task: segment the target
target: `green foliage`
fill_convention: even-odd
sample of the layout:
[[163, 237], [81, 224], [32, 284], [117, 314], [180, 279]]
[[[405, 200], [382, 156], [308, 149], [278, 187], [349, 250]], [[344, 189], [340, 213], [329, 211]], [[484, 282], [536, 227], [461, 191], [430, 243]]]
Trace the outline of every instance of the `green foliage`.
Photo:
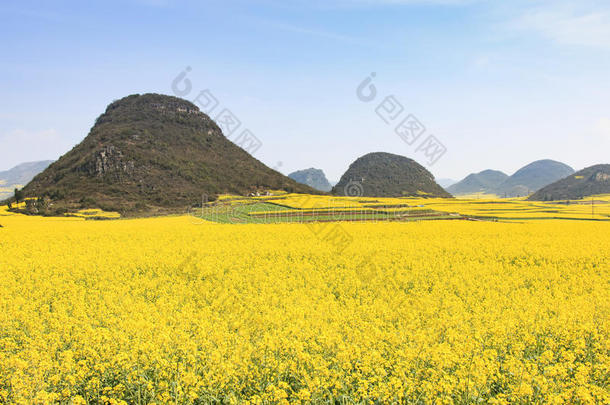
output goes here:
[[225, 193], [244, 195], [257, 191], [272, 189], [308, 193], [318, 192], [269, 168], [226, 138], [217, 124], [190, 102], [174, 97], [154, 94], [128, 96], [109, 105], [84, 140], [38, 176], [24, 188], [24, 196], [48, 195], [53, 202], [53, 207], [80, 208], [98, 208], [102, 206], [112, 206], [114, 211], [142, 214], [144, 210], [152, 212], [184, 212], [185, 207], [201, 201], [202, 194], [210, 196]]
[[98, 208], [96, 200], [94, 198], [87, 196], [80, 199], [81, 208]]
[[16, 203], [23, 201], [24, 197], [23, 190], [21, 189], [15, 188], [14, 191], [14, 198]]
[[529, 200], [536, 201], [571, 200], [576, 199], [581, 199], [589, 196], [610, 193], [610, 164], [601, 164], [586, 168], [570, 176], [549, 185], [541, 189], [528, 198]]
[[333, 189], [333, 194], [343, 195], [350, 182], [358, 182], [362, 196], [373, 197], [392, 197], [417, 196], [419, 192], [423, 192], [430, 197], [452, 197], [434, 181], [434, 176], [422, 166], [413, 160], [403, 156], [379, 152], [377, 153], [370, 153], [359, 158], [352, 163], [339, 182]]

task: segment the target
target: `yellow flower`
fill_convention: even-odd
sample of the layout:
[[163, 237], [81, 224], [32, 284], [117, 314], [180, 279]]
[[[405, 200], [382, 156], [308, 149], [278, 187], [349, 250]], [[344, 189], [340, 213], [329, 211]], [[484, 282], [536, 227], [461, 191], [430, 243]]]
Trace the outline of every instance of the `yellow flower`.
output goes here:
[[[306, 224], [195, 224], [187, 217], [85, 221], [81, 218], [43, 218], [0, 212], [0, 403], [211, 403], [307, 403], [311, 402], [448, 403], [452, 401], [491, 403], [607, 403], [610, 338], [610, 302], [608, 295], [610, 236], [607, 222], [531, 221], [519, 223], [452, 221], [362, 223], [340, 222], [350, 241], [340, 253], [332, 243], [316, 236]], [[353, 207], [368, 205], [427, 205], [444, 212], [501, 210], [499, 201], [471, 202], [412, 199], [345, 200]], [[307, 202], [294, 195], [273, 196], [276, 202], [298, 209], [297, 204], [316, 209], [330, 197], [318, 196]], [[530, 202], [512, 200], [505, 202], [506, 215], [537, 215]]]

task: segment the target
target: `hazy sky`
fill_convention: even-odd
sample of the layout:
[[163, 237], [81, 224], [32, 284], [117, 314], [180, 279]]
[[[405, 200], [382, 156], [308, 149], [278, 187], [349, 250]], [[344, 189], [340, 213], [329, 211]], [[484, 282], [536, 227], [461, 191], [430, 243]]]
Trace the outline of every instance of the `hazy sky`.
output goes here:
[[[56, 159], [82, 140], [109, 102], [130, 94], [153, 92], [172, 94], [172, 80], [188, 66], [192, 91], [184, 97], [191, 100], [205, 88], [219, 100], [219, 108], [229, 108], [263, 143], [254, 156], [284, 173], [310, 167], [322, 168], [330, 179], [336, 181], [354, 159], [368, 152], [383, 151], [409, 156], [425, 165], [438, 178], [462, 178], [469, 173], [491, 168], [511, 173], [528, 162], [545, 158], [560, 160], [578, 169], [598, 163], [610, 163], [610, 1], [599, 1], [369, 0], [163, 1], [4, 1], [0, 6], [0, 91], [0, 171], [25, 161]], [[395, 126], [411, 113], [427, 130], [410, 146], [394, 132]], [[430, 134], [446, 147], [446, 153], [431, 167], [420, 147]], [[366, 102], [357, 97], [357, 86], [374, 71], [375, 99]]]

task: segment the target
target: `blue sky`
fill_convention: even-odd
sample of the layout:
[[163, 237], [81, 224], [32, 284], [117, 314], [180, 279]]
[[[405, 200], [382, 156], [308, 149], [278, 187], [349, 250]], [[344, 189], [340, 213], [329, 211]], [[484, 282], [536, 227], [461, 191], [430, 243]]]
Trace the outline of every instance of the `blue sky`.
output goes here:
[[[0, 64], [0, 171], [25, 161], [57, 158], [83, 139], [107, 104], [128, 94], [153, 92], [172, 94], [172, 80], [188, 66], [193, 90], [184, 98], [193, 99], [200, 90], [209, 89], [223, 108], [229, 108], [263, 143], [254, 156], [284, 173], [310, 167], [322, 168], [330, 179], [336, 181], [354, 159], [368, 152], [383, 151], [409, 156], [425, 165], [437, 178], [461, 178], [489, 167], [511, 173], [533, 160], [548, 158], [563, 161], [576, 169], [610, 161], [610, 3], [606, 1], [519, 0], [513, 1], [457, 0], [327, 0], [208, 1], [130, 0], [97, 2], [43, 1], [3, 2], [0, 6], [1, 55]], [[419, 142], [433, 134], [447, 151], [431, 166], [416, 144], [408, 145], [394, 131], [397, 121], [386, 124], [375, 111], [386, 96], [391, 96], [404, 107], [401, 117], [412, 114], [427, 128]], [[356, 96], [356, 87], [373, 72], [377, 99], [365, 103]]]

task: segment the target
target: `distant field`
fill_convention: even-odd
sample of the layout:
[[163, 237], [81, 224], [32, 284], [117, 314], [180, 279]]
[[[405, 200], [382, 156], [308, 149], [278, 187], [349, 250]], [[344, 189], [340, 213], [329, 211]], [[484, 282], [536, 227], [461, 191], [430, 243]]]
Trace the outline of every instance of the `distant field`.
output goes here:
[[471, 198], [448, 199], [436, 198], [359, 198], [292, 194], [267, 197], [238, 197], [224, 196], [218, 201], [192, 210], [191, 214], [213, 222], [230, 223], [265, 223], [288, 222], [337, 221], [397, 221], [443, 219], [517, 220], [557, 219], [610, 220], [610, 195], [598, 196], [585, 200], [546, 202], [530, 202], [523, 199]]
[[7, 186], [5, 182], [2, 180], [0, 180], [0, 201], [7, 199], [13, 196], [15, 188], [22, 188], [23, 186], [18, 184], [14, 185], [9, 185]]
[[243, 200], [239, 202], [211, 204], [202, 208], [192, 209], [191, 214], [206, 220], [223, 223], [269, 223], [292, 222], [341, 221], [381, 221], [447, 218], [451, 216], [446, 213], [423, 208], [406, 206], [400, 208], [380, 206], [346, 204], [339, 207], [336, 201], [329, 201], [325, 207], [322, 202], [318, 208], [311, 207], [303, 208], [286, 206], [279, 203]]
[[475, 199], [496, 199], [501, 198], [495, 194], [475, 193], [473, 194], [469, 194], [455, 195], [455, 198], [460, 199], [470, 200]]
[[[456, 198], [452, 199], [415, 197], [394, 198], [362, 197], [342, 197], [323, 195], [292, 194], [276, 192], [274, 195], [257, 197], [222, 195], [215, 201], [190, 208], [187, 213], [193, 218], [212, 222], [241, 224], [254, 223], [265, 223], [371, 221], [456, 220], [515, 221], [565, 219], [582, 220], [610, 221], [610, 195], [600, 195], [581, 200], [543, 202], [527, 201], [522, 198], [507, 199], [489, 198]], [[64, 214], [89, 219], [118, 219], [121, 215], [117, 212], [105, 212], [97, 207]], [[25, 208], [24, 203], [12, 207]]]

